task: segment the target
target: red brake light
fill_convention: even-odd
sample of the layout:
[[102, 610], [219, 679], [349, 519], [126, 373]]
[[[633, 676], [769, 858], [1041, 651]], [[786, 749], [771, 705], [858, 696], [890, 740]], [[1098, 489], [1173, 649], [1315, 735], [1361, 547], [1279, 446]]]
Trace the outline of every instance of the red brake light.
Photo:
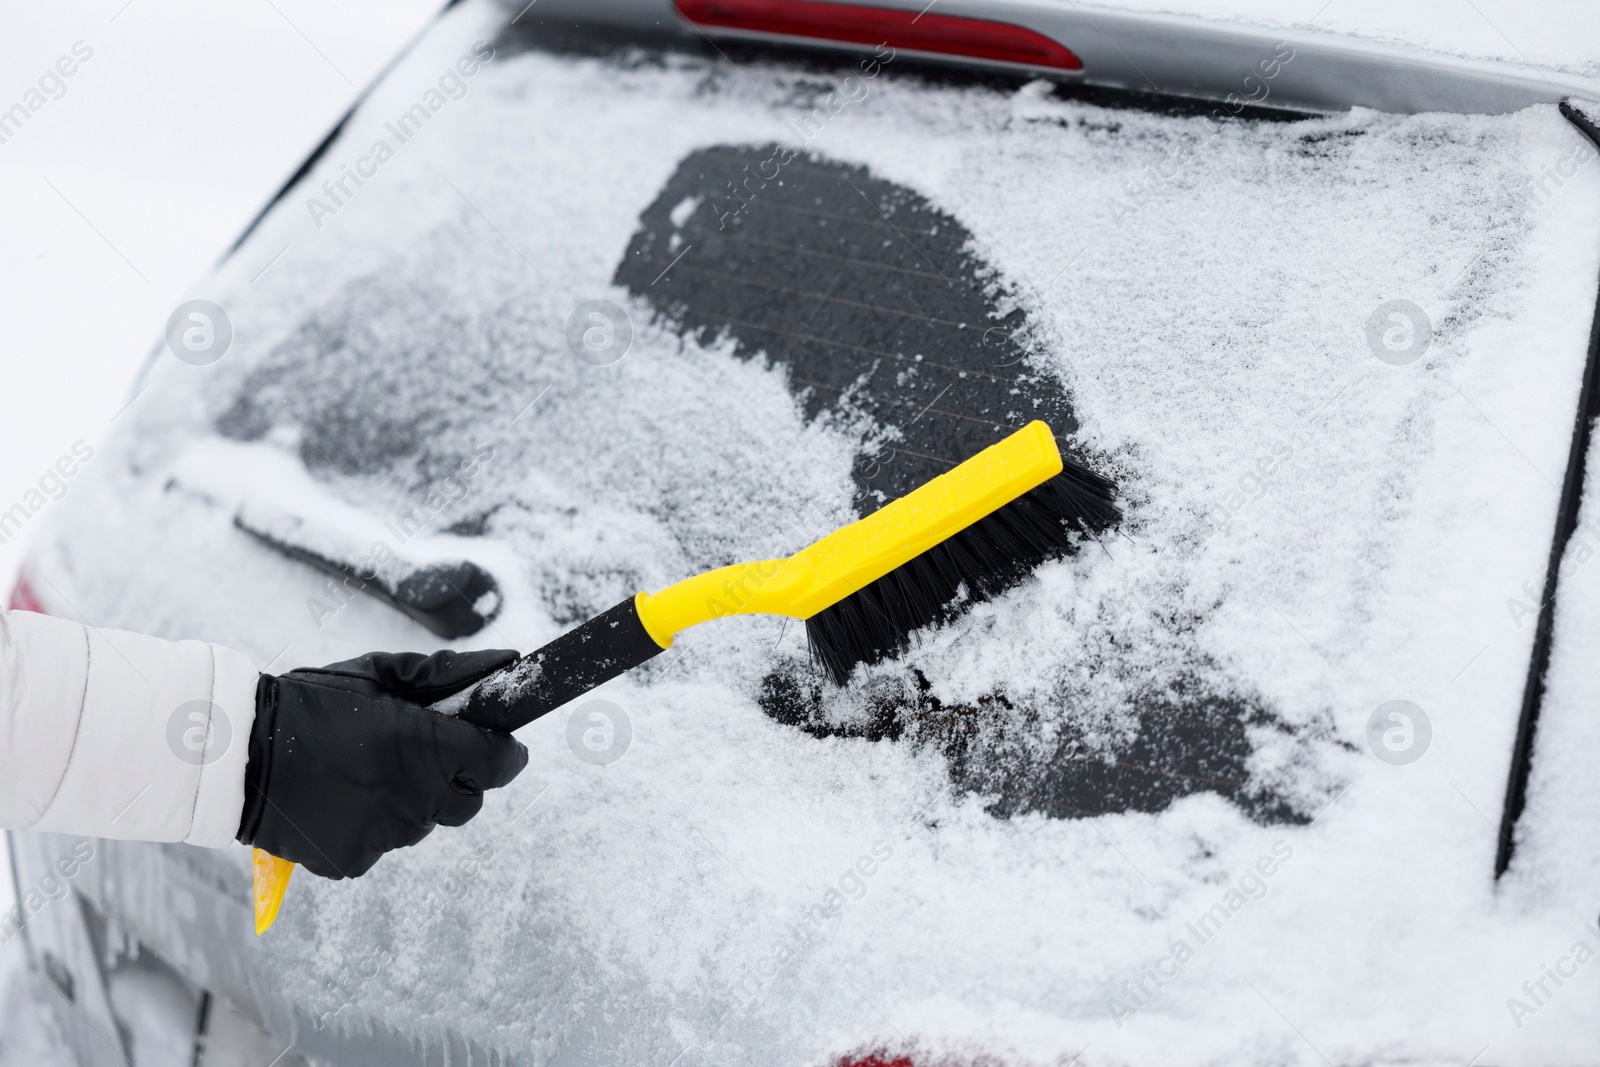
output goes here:
[[8, 610], [21, 610], [44, 614], [44, 609], [25, 579], [19, 578], [16, 582], [11, 592], [8, 605]]
[[811, 0], [673, 0], [680, 15], [696, 25], [870, 45], [886, 44], [897, 49], [962, 56], [1024, 65], [1077, 71], [1083, 68], [1077, 56], [1057, 42], [1037, 32], [1013, 24], [988, 20], [898, 9]]

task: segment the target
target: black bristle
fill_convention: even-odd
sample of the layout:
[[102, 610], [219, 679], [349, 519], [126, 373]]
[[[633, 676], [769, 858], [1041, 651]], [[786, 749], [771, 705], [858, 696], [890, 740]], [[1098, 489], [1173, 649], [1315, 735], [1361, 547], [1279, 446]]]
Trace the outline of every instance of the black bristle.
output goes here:
[[994, 598], [1023, 581], [1041, 564], [1074, 551], [1077, 534], [1098, 532], [1121, 520], [1110, 482], [1069, 460], [1058, 475], [811, 618], [805, 622], [812, 654], [835, 683], [843, 685], [858, 664], [878, 662], [908, 651], [912, 634], [923, 627], [951, 619], [971, 604]]

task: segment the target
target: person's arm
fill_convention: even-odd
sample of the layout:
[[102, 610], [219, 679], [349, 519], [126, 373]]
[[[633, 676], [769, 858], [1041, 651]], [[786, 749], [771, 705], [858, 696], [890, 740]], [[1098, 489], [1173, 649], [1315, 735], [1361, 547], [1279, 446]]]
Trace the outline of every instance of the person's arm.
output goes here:
[[481, 810], [484, 791], [509, 784], [527, 763], [527, 750], [511, 736], [432, 712], [428, 707], [518, 660], [515, 650], [372, 654], [324, 667], [297, 669], [278, 676], [260, 674], [240, 652], [196, 641], [170, 642], [133, 633], [102, 630], [20, 610], [0, 614], [0, 827], [222, 847], [238, 839], [332, 879], [362, 875], [387, 851], [417, 843], [438, 825], [461, 826]]
[[199, 641], [170, 642], [135, 633], [97, 629], [33, 612], [0, 612], [0, 827], [222, 847], [235, 839], [244, 802], [244, 779], [259, 673], [246, 655]]

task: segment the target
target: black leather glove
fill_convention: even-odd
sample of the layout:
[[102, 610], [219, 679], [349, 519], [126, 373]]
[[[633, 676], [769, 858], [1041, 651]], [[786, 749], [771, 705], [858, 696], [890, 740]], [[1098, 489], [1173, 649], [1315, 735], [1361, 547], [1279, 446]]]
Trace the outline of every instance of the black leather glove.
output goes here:
[[527, 764], [527, 750], [509, 734], [488, 730], [427, 710], [426, 705], [454, 694], [518, 658], [514, 650], [491, 650], [463, 653], [371, 653], [350, 661], [260, 678], [245, 778], [245, 803], [238, 839], [328, 878], [357, 877], [367, 872], [384, 852], [417, 843], [437, 825], [461, 826], [481, 810], [483, 790], [507, 785]]

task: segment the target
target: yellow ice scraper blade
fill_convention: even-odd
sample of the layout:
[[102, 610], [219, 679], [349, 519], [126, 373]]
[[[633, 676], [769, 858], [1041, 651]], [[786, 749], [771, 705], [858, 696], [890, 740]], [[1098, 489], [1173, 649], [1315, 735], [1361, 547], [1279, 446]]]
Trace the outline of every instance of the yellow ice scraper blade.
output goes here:
[[640, 593], [636, 599], [636, 611], [648, 634], [663, 648], [669, 648], [676, 633], [710, 619], [737, 614], [775, 614], [804, 620], [829, 607], [1059, 474], [1064, 466], [1051, 430], [1043, 421], [1036, 421], [863, 519], [842, 528], [785, 559], [736, 564], [689, 578], [654, 594]]
[[255, 927], [258, 936], [263, 935], [275, 922], [295, 866], [293, 862], [279, 858], [259, 849], [254, 849], [253, 854]]

